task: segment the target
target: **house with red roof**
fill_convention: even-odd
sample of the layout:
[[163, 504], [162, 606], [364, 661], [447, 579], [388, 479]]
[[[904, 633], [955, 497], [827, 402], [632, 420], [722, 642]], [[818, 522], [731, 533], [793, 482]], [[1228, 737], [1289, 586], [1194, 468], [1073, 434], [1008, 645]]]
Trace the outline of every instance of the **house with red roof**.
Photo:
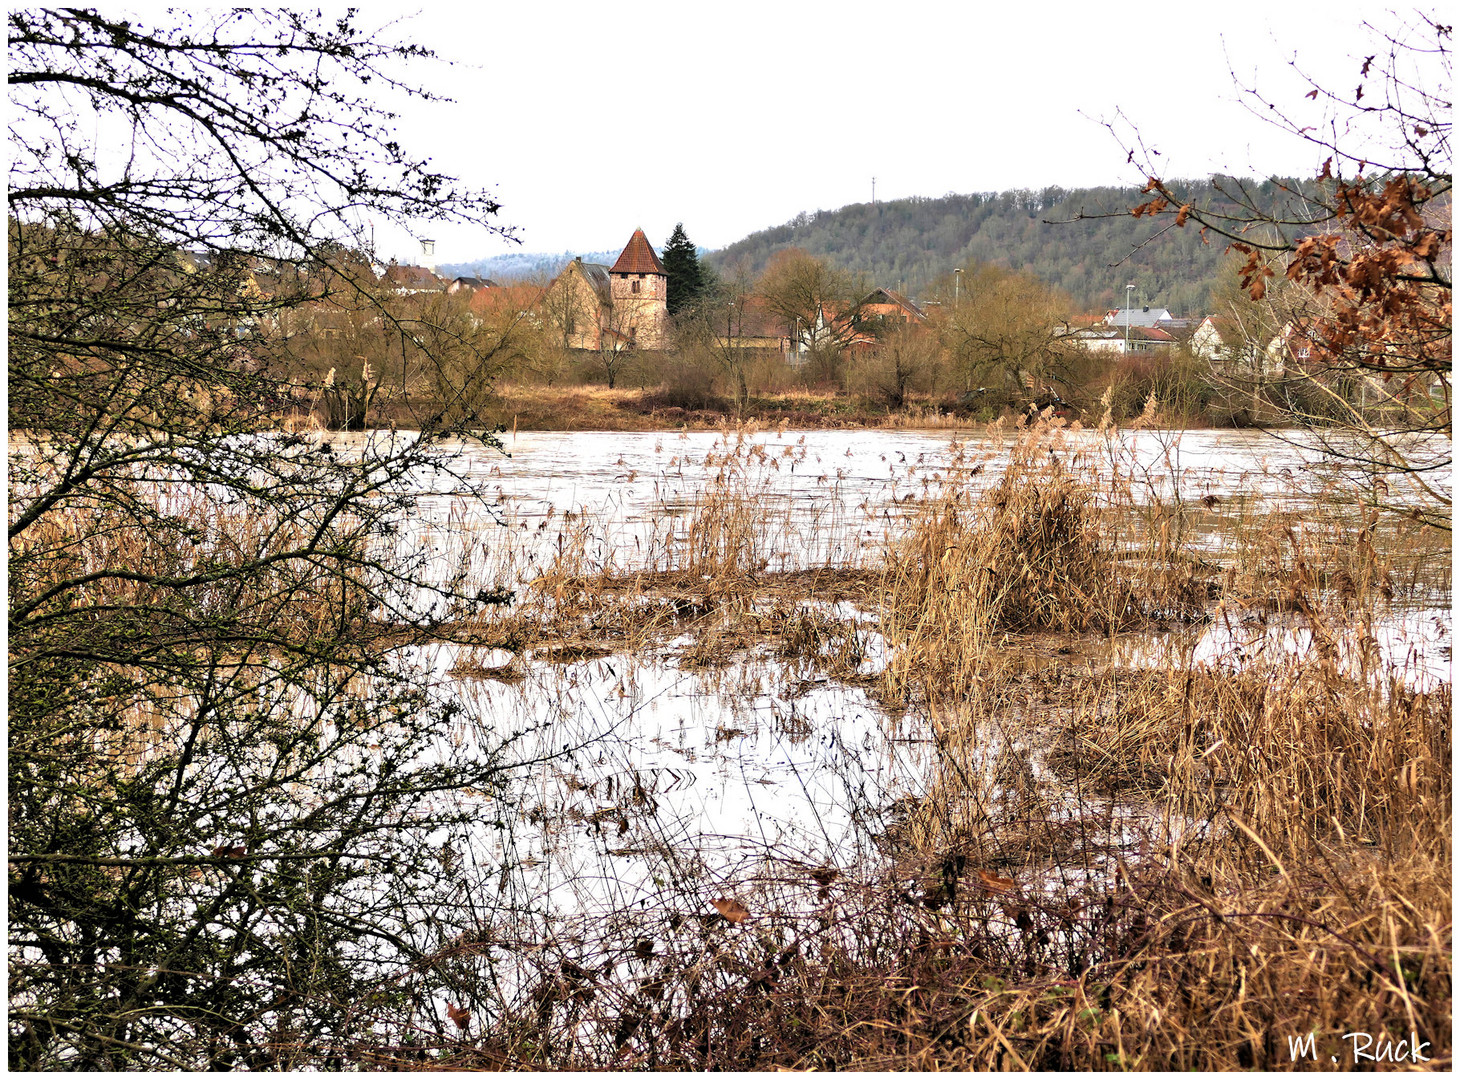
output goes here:
[[859, 318], [863, 323], [885, 324], [898, 322], [918, 324], [925, 323], [927, 316], [921, 307], [901, 294], [890, 289], [878, 287], [859, 302]]
[[641, 228], [636, 230], [612, 267], [576, 259], [548, 285], [539, 304], [541, 315], [565, 348], [592, 350], [662, 349], [668, 345], [667, 273]]
[[425, 267], [410, 265], [401, 265], [392, 261], [385, 271], [383, 278], [386, 285], [397, 293], [407, 294], [444, 291], [446, 284], [429, 269]]
[[1066, 341], [1092, 352], [1112, 352], [1120, 355], [1133, 354], [1147, 354], [1169, 348], [1175, 344], [1175, 337], [1161, 328], [1132, 325], [1128, 327], [1100, 324], [1093, 326], [1065, 331], [1060, 336]]

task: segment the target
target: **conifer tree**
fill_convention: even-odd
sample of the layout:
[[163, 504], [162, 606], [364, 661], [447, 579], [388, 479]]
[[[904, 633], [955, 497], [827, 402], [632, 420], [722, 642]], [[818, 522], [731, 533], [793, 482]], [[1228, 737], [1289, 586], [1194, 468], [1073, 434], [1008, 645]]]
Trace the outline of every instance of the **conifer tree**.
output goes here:
[[695, 245], [687, 236], [682, 223], [678, 223], [663, 249], [662, 260], [667, 276], [667, 306], [669, 314], [674, 315], [694, 302], [704, 289], [704, 280]]

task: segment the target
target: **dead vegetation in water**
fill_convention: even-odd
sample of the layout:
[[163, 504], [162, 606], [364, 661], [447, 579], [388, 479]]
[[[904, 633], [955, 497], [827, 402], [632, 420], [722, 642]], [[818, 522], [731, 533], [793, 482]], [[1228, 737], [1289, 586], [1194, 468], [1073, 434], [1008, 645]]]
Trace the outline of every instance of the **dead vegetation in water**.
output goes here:
[[[688, 858], [644, 826], [655, 794], [638, 779], [591, 787], [571, 824], [606, 834], [607, 858], [655, 852], [663, 879], [615, 912], [566, 923], [479, 899], [508, 895], [508, 865], [462, 868], [461, 892], [438, 910], [442, 944], [355, 1008], [371, 1025], [343, 1056], [361, 1065], [424, 1068], [857, 1068], [1274, 1069], [1292, 1066], [1287, 1040], [1316, 1032], [1319, 1054], [1345, 1054], [1344, 1031], [1418, 1033], [1435, 1068], [1450, 1063], [1450, 687], [1416, 691], [1376, 659], [1372, 613], [1450, 577], [1413, 553], [1424, 537], [1345, 515], [1231, 514], [1221, 569], [1190, 551], [1196, 514], [1210, 524], [1214, 509], [1110, 502], [1044, 432], [1033, 432], [989, 494], [927, 499], [914, 512], [881, 563], [827, 546], [846, 560], [782, 571], [774, 561], [788, 528], [767, 515], [757, 487], [728, 467], [723, 482], [656, 535], [646, 568], [629, 570], [589, 558], [595, 522], [582, 520], [513, 604], [440, 629], [466, 647], [450, 673], [460, 679], [515, 680], [537, 659], [566, 665], [612, 654], [659, 655], [672, 645], [682, 666], [711, 672], [751, 649], [779, 658], [791, 680], [859, 682], [895, 724], [911, 706], [936, 734], [937, 760], [922, 789], [889, 806], [853, 805], [880, 856], [838, 866], [766, 864], [753, 879], [707, 882]], [[1198, 608], [1220, 624], [1294, 618], [1316, 644], [1300, 656], [1274, 650], [1241, 669], [1195, 664], [1189, 651], [1161, 670], [1117, 670], [1102, 653], [1107, 636], [1123, 628], [1194, 620]], [[297, 616], [306, 635], [352, 596], [332, 581], [299, 580]], [[891, 652], [886, 676], [863, 675], [875, 630]], [[821, 737], [803, 717], [770, 720], [788, 739]], [[536, 827], [564, 829], [537, 800], [524, 812]], [[720, 726], [726, 745], [748, 736], [744, 726]]]
[[1165, 618], [1202, 619], [1214, 585], [1203, 576], [1215, 568], [1189, 557], [1160, 503], [1143, 509], [1138, 554], [1132, 556], [1130, 542], [1110, 525], [1115, 509], [1131, 514], [1129, 491], [1114, 483], [1102, 496], [1064, 450], [1059, 429], [1040, 426], [1026, 433], [1013, 448], [1007, 469], [996, 485], [976, 498], [956, 489], [918, 509], [883, 564], [882, 631], [897, 653], [886, 674], [889, 695], [933, 701], [963, 700], [992, 680], [986, 665], [997, 653], [996, 644], [1010, 633], [1049, 632], [1078, 635], [1110, 634]]
[[[1314, 1033], [1321, 1054], [1344, 1053], [1349, 1030], [1419, 1037], [1432, 1069], [1449, 1066], [1449, 897], [1432, 884], [1442, 871], [1433, 851], [1415, 850], [1396, 860], [1348, 857], [1337, 870], [1310, 865], [1275, 870], [1258, 846], [1250, 851], [1182, 845], [1052, 892], [1022, 866], [991, 868], [953, 852], [894, 878], [874, 880], [832, 866], [775, 867], [728, 898], [707, 893], [637, 918], [615, 917], [602, 926], [574, 919], [549, 939], [504, 929], [459, 942], [422, 961], [415, 980], [450, 971], [450, 999], [470, 1020], [459, 1029], [428, 1025], [376, 1050], [375, 1064], [438, 1061], [451, 1067], [721, 1069], [1276, 1069], [1295, 1067], [1287, 1040]], [[523, 957], [525, 973], [513, 990], [494, 980], [491, 955]]]
[[[670, 606], [639, 648], [676, 640], [685, 666], [715, 669], [736, 652], [762, 647], [803, 677], [854, 679], [872, 626], [887, 639], [891, 663], [867, 688], [895, 720], [911, 707], [932, 726], [938, 753], [923, 790], [885, 807], [855, 806], [882, 859], [843, 867], [767, 867], [730, 897], [681, 882], [642, 916], [598, 925], [585, 922], [491, 944], [527, 958], [521, 984], [504, 990], [468, 945], [442, 957], [468, 1024], [417, 1034], [412, 1050], [382, 1048], [372, 1065], [441, 1061], [453, 1068], [1280, 1069], [1294, 1067], [1289, 1040], [1315, 1035], [1314, 1052], [1346, 1060], [1348, 1031], [1422, 1040], [1431, 1069], [1450, 1064], [1450, 689], [1414, 691], [1364, 643], [1375, 611], [1423, 583], [1400, 538], [1339, 516], [1301, 521], [1270, 512], [1229, 515], [1220, 564], [1192, 552], [1198, 525], [1213, 526], [1214, 508], [1109, 497], [1031, 433], [1002, 482], [982, 498], [932, 498], [917, 508], [883, 563], [775, 575], [745, 531], [744, 511], [702, 528], [690, 563], [645, 574], [558, 579], [552, 611], [593, 618], [629, 599]], [[1231, 668], [1198, 664], [1180, 648], [1154, 671], [1113, 666], [1114, 634], [1134, 628], [1228, 624], [1262, 629], [1275, 618], [1295, 619], [1315, 645], [1299, 655], [1273, 648]]]
[[[835, 512], [814, 511], [811, 522], [791, 522], [787, 507], [768, 501], [764, 470], [804, 461], [805, 447], [786, 445], [775, 455], [742, 432], [704, 463], [715, 470], [708, 484], [654, 520], [649, 535], [634, 540], [635, 563], [626, 567], [604, 553], [607, 527], [588, 514], [565, 515], [547, 561], [516, 590], [517, 601], [442, 632], [445, 639], [481, 646], [551, 649], [564, 640], [616, 652], [649, 654], [687, 635], [695, 640], [675, 647], [685, 667], [722, 666], [738, 653], [764, 644], [774, 650], [788, 624], [782, 612], [792, 604], [875, 606], [881, 581], [880, 572], [864, 564], [847, 542], [852, 527]], [[785, 566], [789, 552], [802, 561], [808, 540], [825, 551], [824, 561]], [[508, 564], [507, 572], [525, 573], [524, 567]]]
[[[1133, 824], [1109, 800], [1083, 797], [1070, 815], [1045, 791], [1015, 727], [994, 734], [981, 766], [900, 807], [884, 827], [897, 856], [885, 878], [829, 868], [767, 876], [744, 898], [745, 924], [669, 912], [638, 946], [589, 966], [573, 934], [547, 949], [537, 967], [535, 1020], [502, 1006], [484, 1009], [480, 1035], [444, 1049], [452, 1062], [551, 1068], [964, 1068], [1277, 1069], [1294, 1067], [1288, 1041], [1314, 1033], [1320, 1053], [1345, 1054], [1351, 1030], [1419, 1038], [1432, 1068], [1450, 1062], [1449, 776], [1441, 765], [1448, 750], [1449, 695], [1334, 695], [1334, 672], [1293, 672], [1300, 685], [1264, 689], [1263, 678], [1168, 672], [1116, 679], [1098, 689], [1116, 718], [1138, 713], [1139, 730], [1121, 726], [1114, 741], [1081, 747], [1076, 781], [1095, 785], [1102, 771], [1116, 770], [1122, 792], [1167, 808], [1143, 820], [1138, 844], [1121, 843], [1118, 831]], [[1219, 780], [1190, 764], [1217, 745], [1210, 731], [1181, 743], [1197, 716], [1256, 752]], [[917, 832], [930, 805], [944, 811], [941, 830]], [[971, 732], [975, 716], [942, 723]]]
[[[922, 789], [889, 806], [855, 805], [878, 856], [839, 867], [772, 864], [733, 884], [701, 880], [691, 859], [647, 833], [633, 784], [573, 822], [609, 834], [608, 856], [657, 851], [665, 869], [637, 908], [570, 921], [461, 914], [462, 932], [400, 977], [413, 1010], [366, 1007], [375, 1028], [352, 1060], [375, 1067], [573, 1069], [978, 1068], [1234, 1070], [1291, 1068], [1288, 1039], [1315, 1033], [1319, 1054], [1346, 1054], [1345, 1031], [1417, 1033], [1434, 1068], [1450, 1063], [1450, 689], [1411, 690], [1364, 645], [1372, 613], [1421, 579], [1404, 559], [1402, 538], [1361, 522], [1233, 515], [1220, 565], [1192, 552], [1195, 523], [1213, 521], [1212, 507], [1146, 505], [1100, 490], [1045, 431], [1029, 433], [1000, 482], [976, 499], [954, 492], [919, 503], [883, 558], [781, 571], [773, 567], [782, 524], [768, 519], [754, 486], [731, 475], [657, 538], [646, 567], [628, 570], [589, 559], [590, 521], [527, 586], [517, 604], [458, 628], [463, 640], [564, 663], [619, 653], [674, 656], [680, 667], [710, 673], [754, 649], [783, 661], [789, 679], [858, 682], [894, 724], [911, 709], [933, 729], [938, 754]], [[1298, 618], [1316, 646], [1300, 656], [1274, 651], [1239, 669], [1197, 664], [1178, 649], [1165, 669], [1134, 671], [1113, 667], [1111, 637], [1124, 630], [1215, 620], [1259, 627], [1276, 616]], [[874, 631], [887, 642], [886, 674], [863, 675]], [[787, 738], [819, 738], [804, 720], [775, 718]], [[473, 887], [495, 896], [503, 887], [494, 866]], [[745, 726], [721, 725], [715, 736], [728, 745], [748, 736]]]

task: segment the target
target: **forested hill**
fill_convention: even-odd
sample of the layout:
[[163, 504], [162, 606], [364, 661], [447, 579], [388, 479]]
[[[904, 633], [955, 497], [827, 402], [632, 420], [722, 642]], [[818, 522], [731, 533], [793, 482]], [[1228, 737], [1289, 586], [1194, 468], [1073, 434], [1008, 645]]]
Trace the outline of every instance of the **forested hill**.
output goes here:
[[[775, 251], [796, 246], [882, 286], [921, 296], [956, 267], [968, 269], [981, 262], [1027, 271], [1070, 295], [1074, 312], [1092, 312], [1124, 304], [1126, 283], [1136, 284], [1134, 299], [1168, 307], [1176, 314], [1197, 315], [1208, 312], [1211, 288], [1220, 275], [1227, 243], [1217, 236], [1204, 245], [1196, 227], [1172, 228], [1152, 240], [1172, 219], [1134, 219], [1127, 211], [1144, 200], [1138, 189], [1107, 187], [1069, 190], [1051, 187], [1039, 192], [1022, 190], [855, 204], [836, 210], [801, 214], [784, 225], [757, 232], [707, 257], [707, 262], [724, 275], [744, 260], [751, 274], [759, 274]], [[1245, 187], [1261, 209], [1276, 209], [1294, 200], [1279, 185], [1307, 186], [1298, 180], [1245, 181]], [[1201, 205], [1225, 203], [1210, 181], [1191, 181], [1171, 185]], [[1083, 213], [1115, 216], [1073, 220]], [[1233, 181], [1218, 181], [1231, 192]]]

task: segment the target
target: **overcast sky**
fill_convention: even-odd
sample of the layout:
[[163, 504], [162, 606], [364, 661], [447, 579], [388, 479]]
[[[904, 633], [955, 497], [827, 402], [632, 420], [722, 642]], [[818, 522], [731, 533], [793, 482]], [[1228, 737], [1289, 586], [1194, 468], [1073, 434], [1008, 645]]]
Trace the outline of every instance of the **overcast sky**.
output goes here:
[[[616, 249], [640, 226], [658, 249], [679, 220], [697, 244], [716, 248], [807, 211], [871, 200], [874, 175], [878, 200], [1013, 188], [1129, 183], [1140, 176], [1103, 123], [1123, 113], [1161, 154], [1169, 176], [1203, 176], [1215, 172], [1312, 175], [1320, 164], [1312, 148], [1278, 133], [1243, 109], [1232, 74], [1317, 117], [1287, 63], [1293, 59], [1334, 85], [1354, 83], [1367, 40], [1360, 24], [1377, 9], [1360, 3], [1171, 5], [1166, 11], [1057, 3], [805, 3], [752, 0], [731, 5], [558, 2], [431, 6], [404, 24], [402, 34], [457, 62], [451, 67], [420, 65], [420, 77], [457, 102], [405, 109], [404, 141], [443, 169], [493, 190], [528, 253]], [[465, 261], [507, 252], [512, 246], [484, 231], [461, 228], [437, 236], [439, 262]], [[411, 238], [383, 231], [377, 239], [383, 254], [417, 259]]]

